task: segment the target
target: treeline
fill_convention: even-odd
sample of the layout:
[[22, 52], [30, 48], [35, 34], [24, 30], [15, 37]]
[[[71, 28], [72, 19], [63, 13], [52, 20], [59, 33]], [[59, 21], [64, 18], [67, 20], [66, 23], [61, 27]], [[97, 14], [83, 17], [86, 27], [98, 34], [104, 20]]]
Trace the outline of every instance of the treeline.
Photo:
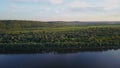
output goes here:
[[95, 28], [80, 29], [68, 31], [56, 32], [48, 32], [44, 31], [38, 32], [32, 32], [22, 33], [22, 32], [15, 34], [8, 34], [0, 33], [0, 48], [2, 49], [6, 48], [4, 49], [17, 49], [15, 50], [23, 49], [28, 50], [26, 49], [30, 50], [28, 49], [33, 50], [39, 49], [54, 48], [89, 48], [87, 47], [92, 48], [90, 47], [94, 48], [98, 48], [113, 47], [120, 47], [120, 28], [118, 27], [113, 28], [111, 27], [93, 27]]
[[50, 27], [55, 26], [53, 27], [58, 26], [62, 25], [62, 24], [54, 22], [47, 22], [33, 21], [26, 21], [22, 20], [24, 21], [20, 20], [0, 20], [0, 31], [1, 29], [4, 30], [15, 30], [20, 29], [31, 28], [35, 28], [46, 27]]
[[81, 26], [90, 25], [108, 25], [109, 24], [110, 26], [110, 23], [115, 23], [111, 25], [113, 25], [116, 24], [114, 25], [118, 24], [119, 26], [120, 22], [119, 21], [113, 22], [85, 22], [73, 21], [69, 22], [61, 21], [50, 21], [46, 22], [42, 21], [33, 21], [19, 20], [0, 20], [0, 30], [5, 30], [3, 31], [8, 30], [19, 30], [29, 28], [36, 28], [47, 27], [51, 27], [66, 26], [78, 26], [83, 25]]

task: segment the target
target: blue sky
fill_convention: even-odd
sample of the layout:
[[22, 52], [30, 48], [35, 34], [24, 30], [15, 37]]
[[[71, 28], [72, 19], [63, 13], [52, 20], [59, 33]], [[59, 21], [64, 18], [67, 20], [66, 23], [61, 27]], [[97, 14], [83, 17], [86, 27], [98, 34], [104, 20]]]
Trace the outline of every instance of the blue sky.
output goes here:
[[48, 21], [120, 21], [120, 0], [0, 0], [0, 19], [3, 20], [31, 20]]

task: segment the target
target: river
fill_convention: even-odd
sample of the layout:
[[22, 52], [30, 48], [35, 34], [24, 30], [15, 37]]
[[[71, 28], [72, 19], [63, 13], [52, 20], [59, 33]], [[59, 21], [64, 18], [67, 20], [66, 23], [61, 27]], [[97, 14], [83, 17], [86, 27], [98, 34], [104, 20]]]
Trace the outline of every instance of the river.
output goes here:
[[66, 51], [58, 52], [47, 52], [43, 53], [45, 52], [39, 53], [1, 53], [0, 56], [0, 68], [120, 68], [120, 49], [115, 49], [117, 50], [111, 49], [109, 50], [101, 50], [95, 51], [97, 50], [89, 51], [80, 51], [76, 50], [78, 51], [71, 50], [71, 52], [68, 51], [64, 52]]

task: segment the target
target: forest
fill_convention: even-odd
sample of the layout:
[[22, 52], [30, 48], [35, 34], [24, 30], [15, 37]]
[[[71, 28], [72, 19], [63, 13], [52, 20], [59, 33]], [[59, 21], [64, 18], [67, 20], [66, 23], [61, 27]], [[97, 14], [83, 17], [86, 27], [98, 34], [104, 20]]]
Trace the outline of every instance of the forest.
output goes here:
[[0, 51], [14, 51], [19, 50], [17, 51], [26, 50], [38, 50], [38, 51], [42, 49], [72, 49], [89, 48], [119, 48], [120, 46], [120, 24], [103, 24], [81, 25], [67, 25], [62, 22], [63, 23], [51, 22], [47, 22], [29, 21], [0, 21]]

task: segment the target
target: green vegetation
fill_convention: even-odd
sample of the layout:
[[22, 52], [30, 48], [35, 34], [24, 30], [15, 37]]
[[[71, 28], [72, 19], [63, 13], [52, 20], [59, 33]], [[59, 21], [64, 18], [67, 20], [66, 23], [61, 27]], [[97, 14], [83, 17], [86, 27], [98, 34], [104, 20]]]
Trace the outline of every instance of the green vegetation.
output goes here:
[[52, 23], [53, 24], [45, 22], [44, 23], [38, 22], [37, 23], [35, 22], [22, 21], [22, 22], [17, 21], [11, 22], [12, 21], [5, 22], [7, 21], [1, 21], [0, 24], [0, 50], [4, 51], [7, 50], [32, 50], [49, 49], [71, 49], [88, 48], [99, 48], [116, 47], [120, 47], [120, 26], [119, 24], [109, 25], [77, 25], [71, 26], [73, 25], [68, 25]]

